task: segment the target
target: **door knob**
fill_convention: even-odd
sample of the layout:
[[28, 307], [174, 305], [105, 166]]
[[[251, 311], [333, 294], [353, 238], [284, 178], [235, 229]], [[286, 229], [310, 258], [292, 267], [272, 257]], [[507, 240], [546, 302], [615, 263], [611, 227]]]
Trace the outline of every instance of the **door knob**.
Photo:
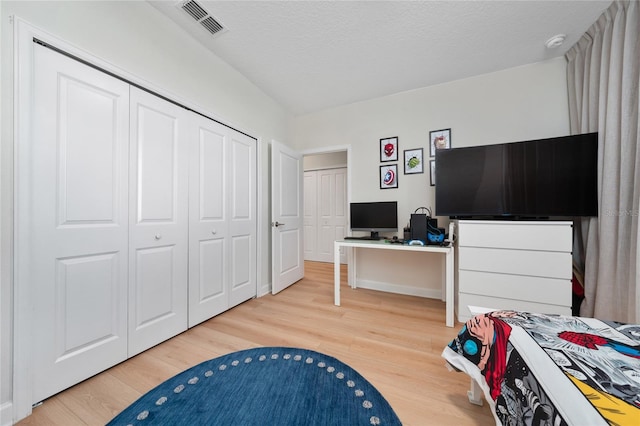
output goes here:
[[281, 223], [277, 221], [276, 222], [272, 222], [272, 226], [275, 227], [283, 226], [286, 224], [282, 223]]

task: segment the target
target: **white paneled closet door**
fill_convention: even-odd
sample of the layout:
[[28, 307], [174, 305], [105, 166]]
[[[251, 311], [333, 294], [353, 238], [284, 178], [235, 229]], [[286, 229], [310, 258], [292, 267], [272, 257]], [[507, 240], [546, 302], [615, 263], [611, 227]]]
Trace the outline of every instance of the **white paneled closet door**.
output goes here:
[[318, 222], [317, 218], [318, 214], [317, 178], [318, 174], [314, 169], [313, 171], [305, 171], [303, 180], [304, 184], [304, 190], [303, 211], [304, 217], [303, 221], [304, 229], [304, 260], [317, 261], [318, 241]]
[[34, 98], [32, 116], [32, 140], [20, 149], [20, 168], [19, 197], [28, 197], [28, 207], [19, 214], [21, 243], [27, 247], [27, 255], [18, 260], [27, 264], [18, 268], [29, 273], [21, 278], [29, 280], [32, 288], [33, 360], [33, 402], [38, 402], [125, 359], [127, 355], [127, 281], [128, 189], [127, 185], [129, 85], [42, 46], [35, 46], [34, 61]]
[[[306, 171], [305, 176], [304, 222], [305, 226], [305, 260], [325, 262], [333, 262], [333, 256], [334, 240], [343, 239], [347, 232], [347, 199], [346, 195], [347, 181], [347, 168], [342, 168]], [[341, 262], [346, 264], [346, 255], [342, 251]]]
[[190, 113], [185, 109], [131, 86], [130, 173], [129, 195], [130, 199], [129, 275], [129, 357], [134, 355], [187, 329], [188, 253], [188, 169], [189, 165]]
[[[347, 168], [340, 168], [340, 169], [318, 170], [318, 260], [325, 262], [333, 262], [334, 248], [334, 240], [343, 239], [347, 232], [347, 199], [346, 195], [347, 181]], [[345, 255], [343, 251], [341, 262], [345, 263]]]
[[256, 141], [214, 121], [203, 117], [194, 117], [195, 135], [191, 147], [189, 202], [189, 327], [193, 326], [214, 316], [256, 295], [256, 238], [257, 232], [256, 207]]
[[255, 296], [257, 292], [257, 174], [257, 140], [230, 129], [229, 164], [229, 170], [230, 184], [227, 195], [229, 235], [230, 241], [229, 251], [230, 257], [229, 268], [230, 302], [229, 309]]
[[226, 215], [228, 175], [228, 143], [227, 129], [215, 122], [202, 117], [196, 117], [194, 121], [196, 131], [190, 147], [189, 232], [189, 327], [193, 326], [228, 309], [229, 292], [226, 285], [228, 281], [228, 245], [229, 235]]

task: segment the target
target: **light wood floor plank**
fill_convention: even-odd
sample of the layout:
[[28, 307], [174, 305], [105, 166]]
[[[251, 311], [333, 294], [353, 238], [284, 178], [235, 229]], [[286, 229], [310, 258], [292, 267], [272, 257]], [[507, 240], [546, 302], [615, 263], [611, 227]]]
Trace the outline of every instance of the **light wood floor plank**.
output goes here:
[[342, 270], [342, 307], [333, 306], [333, 263], [305, 262], [305, 278], [277, 295], [269, 295], [248, 301], [47, 400], [19, 425], [103, 425], [143, 394], [167, 379], [196, 364], [234, 351], [263, 346], [282, 346], [306, 348], [330, 355], [349, 365], [365, 377], [384, 395], [406, 426], [443, 425], [493, 425], [494, 421], [488, 406], [478, 407], [469, 403], [466, 396], [470, 381], [465, 374], [448, 372], [440, 355], [445, 345], [455, 336], [458, 329], [445, 327], [445, 303], [437, 300], [359, 289], [350, 289], [347, 285], [346, 266]]

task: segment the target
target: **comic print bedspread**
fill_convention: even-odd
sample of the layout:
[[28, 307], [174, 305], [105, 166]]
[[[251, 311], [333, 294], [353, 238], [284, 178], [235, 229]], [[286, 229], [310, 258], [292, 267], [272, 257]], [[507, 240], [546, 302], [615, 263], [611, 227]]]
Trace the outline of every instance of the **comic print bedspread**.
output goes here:
[[512, 311], [495, 311], [475, 316], [469, 320], [444, 350], [442, 355], [455, 369], [466, 372], [479, 384], [491, 408], [498, 425], [640, 425], [640, 325], [630, 325], [588, 318], [538, 314]]

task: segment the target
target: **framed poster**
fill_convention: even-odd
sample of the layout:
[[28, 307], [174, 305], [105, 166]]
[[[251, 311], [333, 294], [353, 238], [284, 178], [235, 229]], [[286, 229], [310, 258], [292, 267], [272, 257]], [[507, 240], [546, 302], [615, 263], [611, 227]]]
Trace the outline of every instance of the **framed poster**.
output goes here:
[[398, 184], [397, 163], [392, 165], [384, 165], [380, 166], [380, 189], [398, 188]]
[[397, 161], [398, 159], [398, 137], [392, 137], [388, 138], [380, 139], [380, 162]]
[[430, 186], [435, 186], [435, 160], [431, 160], [429, 161], [430, 169]]
[[430, 132], [430, 157], [435, 157], [436, 149], [447, 149], [451, 148], [451, 128], [447, 129], [443, 129]]
[[404, 151], [404, 174], [416, 174], [424, 172], [423, 161], [423, 148], [407, 150]]

